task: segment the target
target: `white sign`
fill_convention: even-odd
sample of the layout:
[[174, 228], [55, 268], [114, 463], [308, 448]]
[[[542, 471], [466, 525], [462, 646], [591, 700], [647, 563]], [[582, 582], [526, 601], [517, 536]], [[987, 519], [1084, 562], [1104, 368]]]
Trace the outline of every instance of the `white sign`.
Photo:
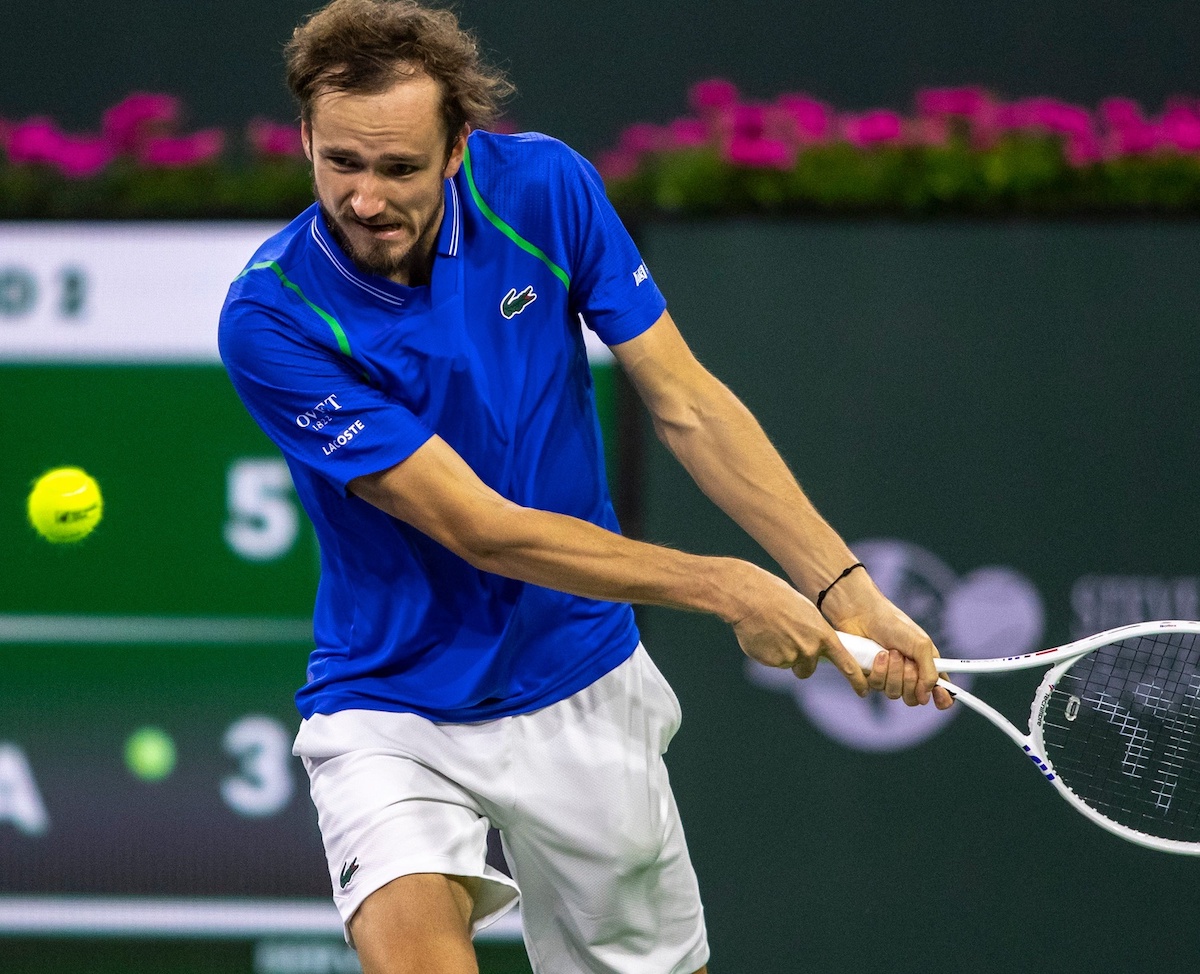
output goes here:
[[219, 362], [215, 329], [228, 287], [261, 243], [280, 228], [278, 224], [254, 223], [0, 223], [0, 361], [75, 363], [102, 362]]

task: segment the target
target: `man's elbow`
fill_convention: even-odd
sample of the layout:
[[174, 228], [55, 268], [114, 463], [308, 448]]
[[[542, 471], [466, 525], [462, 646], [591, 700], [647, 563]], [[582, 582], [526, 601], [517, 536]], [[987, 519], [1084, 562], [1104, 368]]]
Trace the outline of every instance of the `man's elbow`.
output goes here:
[[458, 512], [445, 519], [434, 539], [479, 570], [502, 574], [508, 556], [517, 545], [514, 528], [521, 509], [515, 505], [507, 504], [501, 510], [482, 512]]

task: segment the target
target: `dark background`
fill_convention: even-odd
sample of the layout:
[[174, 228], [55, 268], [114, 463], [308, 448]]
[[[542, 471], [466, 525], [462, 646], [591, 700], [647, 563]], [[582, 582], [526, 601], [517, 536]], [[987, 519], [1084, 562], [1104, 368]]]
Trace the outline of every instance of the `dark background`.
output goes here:
[[[1044, 602], [1046, 641], [1072, 637], [1071, 586], [1082, 576], [1188, 579], [1200, 575], [1197, 559], [1197, 262], [1197, 225], [996, 223], [732, 223], [643, 227], [641, 239], [649, 265], [695, 349], [754, 409], [826, 514], [850, 540], [891, 536], [936, 554], [960, 576], [999, 563], [1031, 579]], [[817, 731], [789, 696], [749, 683], [730, 631], [708, 618], [655, 611], [642, 616], [648, 646], [680, 694], [687, 719], [669, 760], [708, 908], [715, 970], [789, 974], [798, 970], [1187, 972], [1197, 969], [1196, 860], [1137, 850], [1083, 821], [977, 716], [959, 713], [932, 739], [899, 754], [854, 753]], [[1197, 2], [905, 2], [618, 3], [464, 0], [457, 9], [521, 90], [509, 113], [518, 127], [543, 130], [594, 153], [633, 120], [664, 122], [685, 111], [689, 84], [724, 75], [752, 98], [804, 90], [846, 109], [907, 106], [919, 86], [982, 83], [1009, 97], [1049, 94], [1089, 104], [1114, 93], [1134, 96], [1153, 112], [1173, 93], [1196, 93]], [[190, 125], [236, 127], [257, 114], [285, 121], [294, 114], [282, 81], [281, 47], [310, 2], [6, 3], [0, 18], [0, 118], [49, 113], [71, 129], [96, 128], [102, 111], [132, 90], [168, 91], [186, 99]], [[706, 503], [656, 445], [647, 444], [645, 531], [653, 540], [763, 560], [754, 547]], [[206, 504], [185, 531], [154, 532], [154, 509], [119, 538], [116, 513], [138, 482], [107, 477], [114, 515], [89, 550], [95, 558], [132, 540], [228, 558], [220, 542], [225, 441], [194, 463]], [[7, 611], [55, 611], [53, 585], [90, 564], [36, 546], [13, 508], [7, 525], [23, 571], [6, 575]], [[280, 614], [305, 612], [312, 572], [308, 538], [269, 579], [231, 562], [229, 580], [254, 579], [223, 611], [250, 614], [261, 592], [284, 593]], [[141, 595], [176, 612], [200, 612], [177, 578], [142, 563], [150, 582]], [[1022, 723], [1031, 688], [1005, 677], [983, 693]], [[114, 370], [108, 407], [169, 379]], [[19, 378], [31, 400], [52, 381], [28, 369]], [[12, 969], [42, 970], [40, 944]], [[5, 480], [16, 497], [28, 475], [12, 466]], [[102, 611], [100, 590], [67, 609]], [[102, 590], [124, 585], [112, 556]], [[68, 374], [74, 396], [104, 393]], [[282, 691], [270, 700], [285, 721], [291, 709]], [[214, 751], [221, 722], [196, 741]], [[80, 442], [72, 461], [97, 464]]]
[[[1047, 94], [1091, 104], [1110, 94], [1129, 94], [1155, 110], [1170, 94], [1196, 91], [1195, 42], [1200, 33], [1200, 5], [1188, 0], [1160, 0], [1136, 5], [1118, 0], [991, 0], [973, 4], [935, 0], [896, 3], [865, 0], [763, 0], [752, 4], [659, 0], [640, 2], [465, 0], [456, 6], [463, 23], [477, 31], [491, 60], [507, 68], [520, 93], [511, 105], [511, 118], [521, 128], [546, 131], [589, 153], [608, 145], [624, 125], [636, 120], [666, 121], [686, 110], [686, 89], [699, 78], [726, 76], [754, 98], [803, 89], [844, 109], [906, 108], [920, 86], [979, 83], [1011, 97]], [[95, 128], [103, 109], [132, 90], [164, 91], [185, 97], [193, 125], [237, 125], [258, 114], [285, 121], [294, 114], [282, 80], [281, 49], [297, 20], [318, 6], [308, 0], [244, 3], [231, 0], [77, 0], [69, 5], [5, 1], [0, 19], [0, 118], [49, 113], [69, 128]]]
[[[1103, 625], [1077, 618], [1073, 594], [1082, 579], [1099, 577], [1197, 581], [1197, 508], [1200, 346], [1194, 340], [1200, 234], [1195, 224], [1028, 222], [895, 223], [813, 220], [648, 226], [642, 250], [696, 354], [746, 401], [816, 502], [890, 597], [928, 629], [946, 656], [1007, 655], [1053, 645], [1109, 626], [1197, 611], [1194, 601], [1117, 605]], [[859, 703], [831, 672], [770, 689], [752, 681], [732, 633], [714, 618], [648, 608], [641, 618], [645, 643], [680, 696], [685, 717], [667, 758], [706, 903], [714, 971], [1031, 972], [1193, 972], [1200, 963], [1200, 930], [1193, 920], [1200, 859], [1140, 849], [1113, 837], [1071, 810], [1008, 740], [964, 706], [933, 717], [933, 727], [910, 747], [880, 754], [851, 749], [817, 730], [810, 707], [815, 694], [846, 712]], [[685, 550], [742, 557], [779, 570], [739, 528], [714, 508], [661, 447], [647, 443], [646, 536]], [[1017, 607], [994, 595], [964, 608], [961, 587], [989, 565], [1022, 575], [1043, 607], [1043, 626], [1013, 626]], [[1023, 727], [1041, 672], [976, 678], [975, 691]], [[923, 574], [919, 560], [890, 573], [872, 557], [880, 538], [918, 547], [943, 562], [957, 582]], [[860, 719], [885, 719], [889, 703], [876, 698]]]

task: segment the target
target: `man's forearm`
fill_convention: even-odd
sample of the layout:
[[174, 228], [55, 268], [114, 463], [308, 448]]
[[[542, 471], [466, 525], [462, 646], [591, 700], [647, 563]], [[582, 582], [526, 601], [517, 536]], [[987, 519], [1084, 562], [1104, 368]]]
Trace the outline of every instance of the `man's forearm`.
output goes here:
[[688, 471], [702, 491], [770, 553], [805, 594], [812, 597], [854, 560], [845, 543], [817, 512], [752, 414], [722, 383], [708, 375], [697, 390], [692, 406], [683, 414], [655, 421], [659, 437]]
[[609, 601], [649, 604], [709, 613], [730, 624], [739, 620], [749, 609], [742, 595], [760, 569], [738, 559], [697, 555], [630, 539], [582, 520], [549, 512], [509, 505], [505, 514], [490, 519], [486, 535], [480, 535], [478, 541], [457, 540], [458, 554], [482, 570], [582, 596]]
[[436, 436], [399, 466], [351, 482], [351, 492], [418, 529], [481, 570], [595, 599], [652, 604], [711, 613], [732, 624], [749, 612], [747, 592], [763, 585], [767, 573], [742, 560], [695, 555], [633, 540], [586, 521], [566, 515], [515, 505], [481, 482], [456, 453]]

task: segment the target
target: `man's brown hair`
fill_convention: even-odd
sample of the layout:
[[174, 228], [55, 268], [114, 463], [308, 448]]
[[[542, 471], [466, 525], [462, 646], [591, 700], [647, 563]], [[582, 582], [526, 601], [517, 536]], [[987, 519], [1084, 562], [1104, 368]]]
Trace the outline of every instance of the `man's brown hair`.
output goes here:
[[484, 127], [498, 116], [500, 101], [515, 90], [501, 72], [483, 64], [475, 38], [461, 27], [451, 11], [427, 8], [414, 0], [334, 0], [299, 24], [285, 49], [288, 86], [299, 104], [302, 119], [311, 123], [314, 98], [334, 90], [366, 95], [380, 93], [417, 68], [438, 82], [442, 90], [442, 116], [451, 145], [466, 124], [473, 128]]

